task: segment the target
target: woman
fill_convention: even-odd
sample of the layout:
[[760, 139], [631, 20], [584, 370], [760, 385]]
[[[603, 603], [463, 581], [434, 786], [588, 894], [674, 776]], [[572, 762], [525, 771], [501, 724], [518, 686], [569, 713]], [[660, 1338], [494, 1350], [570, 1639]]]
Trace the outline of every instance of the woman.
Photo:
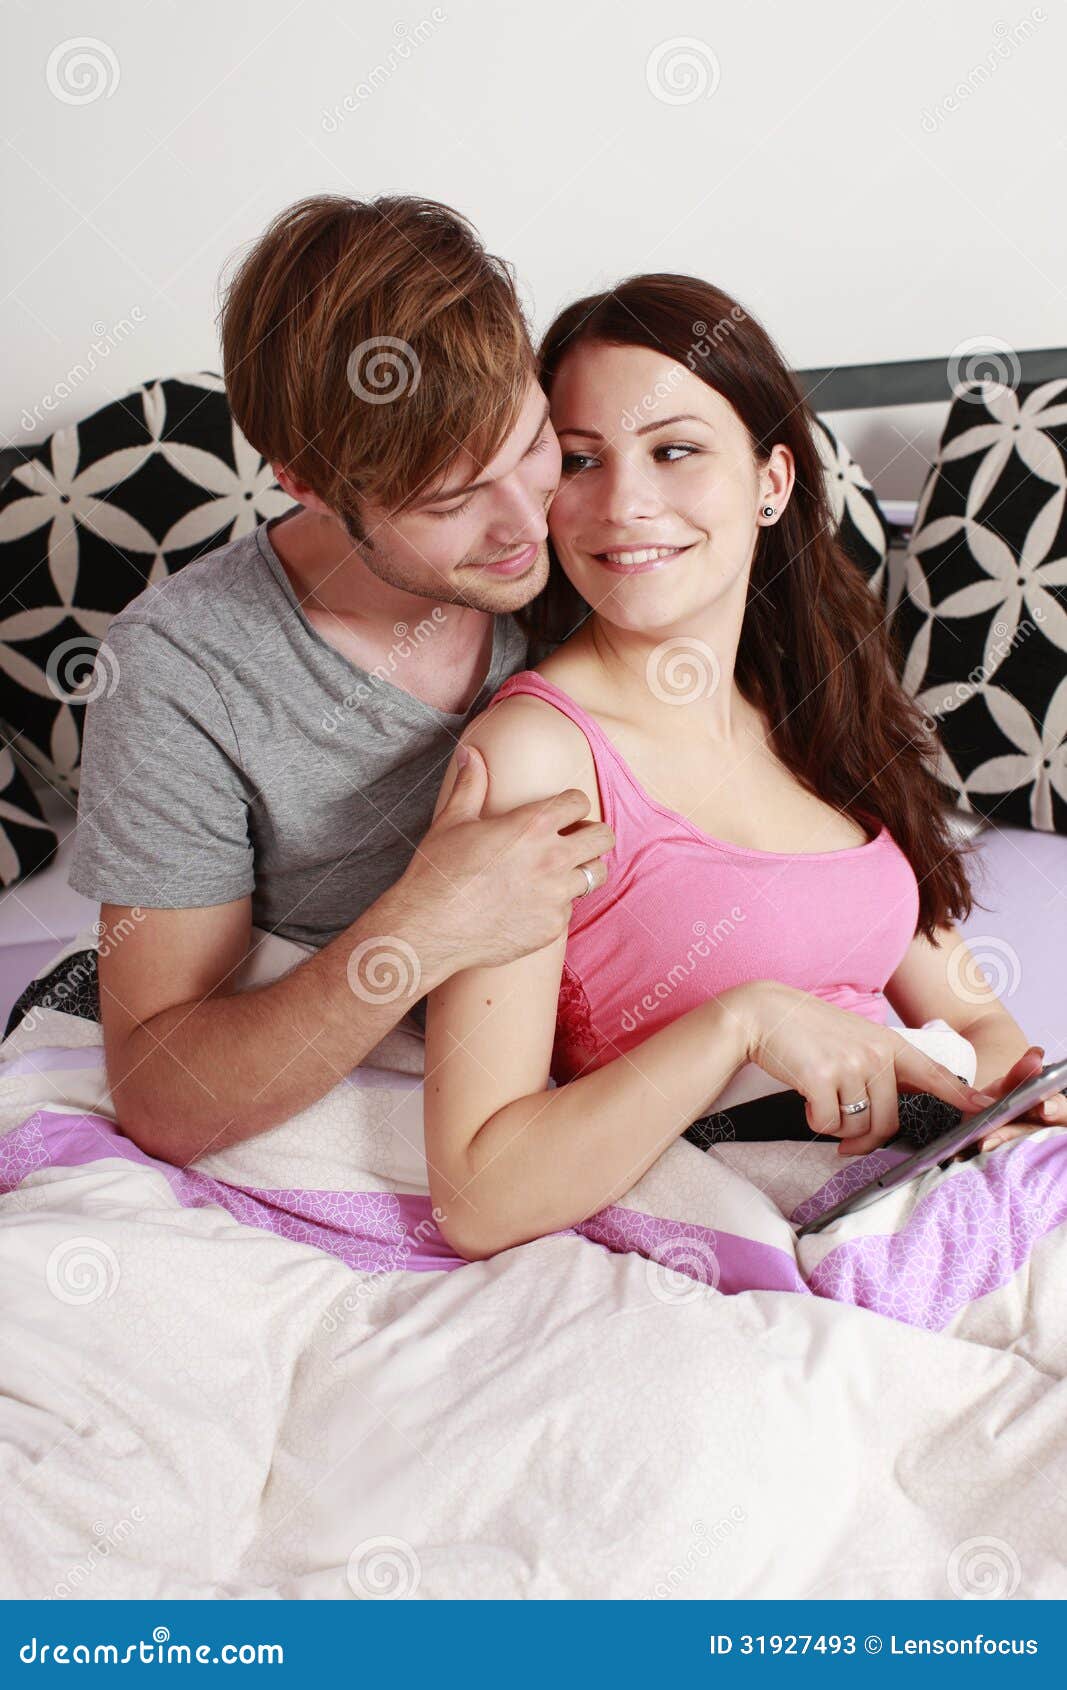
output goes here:
[[[539, 951], [507, 966], [459, 973], [428, 997], [424, 1123], [431, 1194], [451, 1246], [472, 1258], [569, 1226], [621, 1197], [675, 1138], [756, 1064], [764, 1092], [785, 1086], [804, 1095], [809, 1130], [839, 1137], [841, 1153], [865, 1153], [896, 1134], [898, 1090], [925, 1090], [970, 1114], [1041, 1066], [1041, 1053], [982, 982], [953, 924], [973, 907], [962, 855], [943, 819], [922, 719], [894, 677], [878, 603], [835, 542], [805, 403], [766, 332], [730, 298], [695, 278], [649, 274], [570, 306], [550, 328], [541, 350], [542, 376], [562, 454], [562, 479], [549, 516], [553, 575], [528, 615], [545, 660], [508, 680], [462, 740], [489, 765], [489, 814], [576, 786], [615, 834], [615, 848], [577, 874], [569, 930]], [[979, 1092], [884, 1024], [889, 1002], [909, 1028], [940, 1018], [974, 1046]], [[1067, 1123], [1067, 1100], [1058, 1097], [1037, 1122]], [[972, 963], [960, 995], [960, 959]]]

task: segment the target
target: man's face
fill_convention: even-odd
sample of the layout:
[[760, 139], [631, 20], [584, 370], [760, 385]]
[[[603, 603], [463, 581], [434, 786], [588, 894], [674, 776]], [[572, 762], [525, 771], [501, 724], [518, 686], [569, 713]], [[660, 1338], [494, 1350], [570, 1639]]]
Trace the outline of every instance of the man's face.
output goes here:
[[441, 602], [462, 603], [489, 613], [513, 612], [531, 601], [544, 588], [549, 572], [546, 513], [560, 478], [562, 452], [548, 417], [548, 403], [539, 385], [532, 379], [518, 422], [491, 462], [482, 469], [465, 457], [453, 464], [443, 482], [412, 508], [393, 515], [365, 502], [360, 512], [368, 544], [359, 549], [365, 567], [391, 586]]

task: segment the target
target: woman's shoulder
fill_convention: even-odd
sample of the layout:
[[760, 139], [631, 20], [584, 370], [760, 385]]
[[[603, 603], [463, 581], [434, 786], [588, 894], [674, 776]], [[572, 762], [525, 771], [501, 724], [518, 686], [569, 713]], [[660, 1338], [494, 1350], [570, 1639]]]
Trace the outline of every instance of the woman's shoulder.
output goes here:
[[598, 808], [595, 766], [589, 744], [580, 727], [552, 703], [534, 693], [518, 691], [494, 696], [485, 710], [465, 725], [460, 743], [476, 746], [488, 768], [494, 810], [512, 807], [574, 787], [583, 789]]
[[462, 743], [475, 743], [487, 758], [513, 758], [519, 749], [527, 761], [556, 760], [562, 754], [567, 754], [576, 743], [586, 743], [584, 734], [574, 721], [547, 698], [535, 692], [515, 690], [494, 696], [484, 711], [472, 718], [462, 731]]

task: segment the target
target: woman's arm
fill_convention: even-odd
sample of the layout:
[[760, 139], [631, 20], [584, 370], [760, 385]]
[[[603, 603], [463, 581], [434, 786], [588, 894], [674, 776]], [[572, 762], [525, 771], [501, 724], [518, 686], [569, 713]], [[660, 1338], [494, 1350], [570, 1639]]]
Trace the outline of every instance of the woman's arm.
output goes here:
[[[648, 1038], [639, 1049], [555, 1090], [547, 1090], [567, 932], [548, 945], [509, 964], [459, 971], [428, 995], [424, 1097], [425, 1136], [431, 1200], [444, 1214], [440, 1229], [455, 1249], [468, 1257], [480, 1257], [573, 1224], [622, 1196], [693, 1120], [707, 1111], [746, 1057], [745, 1023], [724, 1004], [710, 1001]], [[504, 701], [467, 728], [462, 742], [477, 746], [490, 770], [489, 794], [482, 813], [491, 815], [572, 784], [587, 791], [595, 776], [590, 759], [577, 755], [569, 724], [519, 699]], [[445, 801], [451, 782], [451, 769], [438, 803]]]
[[[956, 926], [939, 928], [935, 945], [918, 934], [886, 987], [886, 997], [906, 1025], [916, 1027], [929, 1019], [941, 1018], [973, 1044], [977, 1059], [976, 1084], [999, 1097], [1042, 1066], [1043, 1050], [1031, 1042], [983, 976], [978, 961]], [[1067, 1097], [1060, 1093], [1022, 1118], [1034, 1125], [1067, 1125]], [[1027, 1128], [1000, 1128], [980, 1141], [983, 1149], [992, 1148]]]
[[[427, 1065], [424, 1100], [431, 1202], [442, 1212], [441, 1231], [455, 1250], [468, 1257], [485, 1256], [577, 1223], [623, 1196], [691, 1121], [706, 1113], [746, 1057], [741, 1019], [718, 1000], [710, 1000], [646, 1039], [639, 1049], [555, 1090], [545, 1090], [557, 1000], [562, 943], [518, 964], [454, 976], [430, 996], [427, 1019]], [[449, 1029], [461, 1026], [468, 1030], [458, 1043]]]

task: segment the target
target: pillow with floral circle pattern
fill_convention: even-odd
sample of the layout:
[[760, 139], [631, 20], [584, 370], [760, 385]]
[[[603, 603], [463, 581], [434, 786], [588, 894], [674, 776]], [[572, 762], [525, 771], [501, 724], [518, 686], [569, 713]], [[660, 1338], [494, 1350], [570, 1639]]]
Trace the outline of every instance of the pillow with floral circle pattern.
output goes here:
[[905, 684], [936, 727], [941, 746], [939, 775], [957, 806], [1003, 823], [1064, 833], [1067, 827], [1067, 379], [1017, 385], [973, 381], [958, 388], [920, 503], [908, 547], [905, 588], [895, 614]]
[[44, 865], [59, 844], [57, 834], [45, 817], [37, 798], [24, 772], [19, 768], [9, 745], [0, 745], [0, 887], [6, 889]]
[[96, 653], [112, 617], [146, 587], [291, 506], [268, 466], [232, 422], [221, 376], [204, 372], [155, 380], [31, 447], [0, 489], [0, 717], [18, 737], [18, 750], [58, 787], [77, 791], [83, 718]]
[[838, 539], [846, 553], [864, 573], [873, 592], [884, 602], [888, 591], [887, 564], [890, 532], [872, 487], [858, 463], [822, 417], [815, 415], [813, 433], [822, 464], [831, 511], [838, 527]]

